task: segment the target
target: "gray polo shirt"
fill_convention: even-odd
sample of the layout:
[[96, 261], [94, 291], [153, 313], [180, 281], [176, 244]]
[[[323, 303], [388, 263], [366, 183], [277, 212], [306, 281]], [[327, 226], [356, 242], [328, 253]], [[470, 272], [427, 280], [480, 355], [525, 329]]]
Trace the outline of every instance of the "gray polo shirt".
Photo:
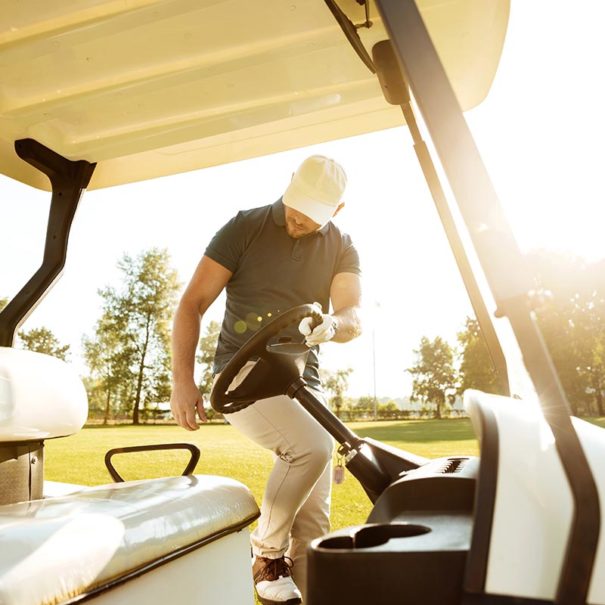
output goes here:
[[[249, 339], [252, 334], [278, 314], [300, 304], [319, 302], [325, 312], [329, 312], [329, 297], [332, 280], [336, 274], [346, 272], [360, 274], [359, 257], [350, 237], [342, 232], [330, 221], [318, 231], [299, 239], [291, 238], [286, 232], [284, 208], [281, 199], [271, 205], [241, 211], [218, 231], [206, 249], [205, 254], [234, 273], [226, 286], [227, 302], [214, 361], [214, 372], [220, 372], [234, 353]], [[313, 347], [308, 357], [305, 378], [311, 386], [319, 386], [317, 347]], [[289, 336], [300, 342], [302, 338], [296, 326], [292, 326]]]

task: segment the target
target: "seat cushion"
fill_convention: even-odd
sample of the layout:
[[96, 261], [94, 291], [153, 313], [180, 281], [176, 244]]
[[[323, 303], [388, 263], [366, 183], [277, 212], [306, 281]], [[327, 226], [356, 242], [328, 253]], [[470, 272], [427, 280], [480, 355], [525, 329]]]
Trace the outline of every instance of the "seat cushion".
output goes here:
[[69, 435], [77, 432], [86, 421], [88, 410], [87, 395], [81, 380], [71, 365], [49, 355], [6, 347], [0, 347], [0, 442], [14, 442], [38, 440]]
[[249, 490], [239, 482], [223, 477], [196, 475], [122, 483], [90, 488], [68, 496], [0, 506], [0, 603], [7, 605], [59, 603], [102, 588], [122, 577], [238, 530], [252, 522], [259, 514], [258, 508]]

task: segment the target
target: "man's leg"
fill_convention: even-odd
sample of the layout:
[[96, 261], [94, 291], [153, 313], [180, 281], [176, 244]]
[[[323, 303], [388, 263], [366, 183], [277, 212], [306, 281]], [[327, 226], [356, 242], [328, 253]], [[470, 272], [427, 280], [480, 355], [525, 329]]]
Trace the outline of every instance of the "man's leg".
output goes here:
[[[289, 537], [297, 513], [306, 501], [331, 460], [333, 445], [332, 438], [304, 408], [286, 396], [279, 396], [259, 401], [243, 410], [227, 415], [228, 421], [240, 431], [258, 444], [274, 452], [277, 457], [267, 483], [258, 525], [252, 535], [253, 552], [257, 555], [270, 558], [281, 557], [289, 547]], [[329, 511], [321, 513], [318, 507], [313, 507], [324, 517]]]
[[290, 547], [286, 554], [294, 561], [293, 572], [294, 581], [301, 591], [304, 600], [306, 596], [307, 570], [307, 548], [311, 541], [328, 533], [330, 529], [330, 506], [332, 471], [329, 461], [324, 471], [315, 485], [309, 496], [296, 515], [291, 531]]
[[[275, 462], [267, 483], [258, 524], [251, 537], [253, 552], [257, 558], [255, 568], [262, 570], [265, 560], [271, 560], [271, 565], [267, 566], [269, 583], [257, 581], [257, 592], [265, 603], [300, 602], [291, 596], [297, 592], [290, 579], [280, 578], [287, 570], [281, 562], [290, 544], [290, 536], [298, 511], [303, 511], [300, 521], [294, 529], [295, 539], [301, 544], [313, 526], [310, 515], [317, 511], [318, 516], [317, 525], [323, 527], [329, 514], [329, 487], [326, 495], [324, 487], [315, 491], [316, 484], [327, 468], [329, 473], [333, 447], [332, 438], [306, 410], [296, 402], [283, 395], [259, 401], [245, 409], [225, 416], [229, 422], [245, 435], [260, 445], [275, 453]], [[304, 581], [306, 563], [296, 554], [303, 567], [301, 576]], [[307, 509], [306, 504], [313, 493]], [[273, 560], [279, 565], [273, 567]]]

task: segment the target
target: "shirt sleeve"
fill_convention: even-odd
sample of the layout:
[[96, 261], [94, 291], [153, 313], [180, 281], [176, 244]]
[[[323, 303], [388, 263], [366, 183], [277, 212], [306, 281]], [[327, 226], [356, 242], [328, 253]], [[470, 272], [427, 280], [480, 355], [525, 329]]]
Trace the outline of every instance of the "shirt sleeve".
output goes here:
[[361, 269], [359, 255], [357, 250], [348, 235], [343, 235], [343, 246], [342, 251], [338, 259], [336, 266], [335, 274], [342, 273], [353, 273], [361, 276]]
[[205, 251], [205, 255], [219, 263], [233, 273], [238, 269], [240, 259], [244, 249], [245, 234], [243, 222], [240, 212], [223, 226], [214, 236], [208, 245]]

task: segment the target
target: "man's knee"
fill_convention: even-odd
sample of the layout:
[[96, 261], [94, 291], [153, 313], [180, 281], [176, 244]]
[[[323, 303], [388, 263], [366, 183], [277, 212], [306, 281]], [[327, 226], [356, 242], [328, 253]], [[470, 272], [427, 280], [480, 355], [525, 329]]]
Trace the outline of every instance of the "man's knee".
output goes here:
[[285, 462], [295, 465], [303, 465], [308, 467], [310, 472], [315, 472], [320, 473], [325, 467], [332, 457], [334, 445], [332, 437], [326, 432], [322, 431], [312, 435], [305, 434], [303, 440], [294, 447], [282, 452], [278, 453], [279, 458]]
[[334, 442], [331, 436], [327, 432], [322, 431], [321, 435], [317, 435], [309, 447], [309, 457], [312, 465], [316, 468], [320, 473], [331, 460], [333, 454]]

